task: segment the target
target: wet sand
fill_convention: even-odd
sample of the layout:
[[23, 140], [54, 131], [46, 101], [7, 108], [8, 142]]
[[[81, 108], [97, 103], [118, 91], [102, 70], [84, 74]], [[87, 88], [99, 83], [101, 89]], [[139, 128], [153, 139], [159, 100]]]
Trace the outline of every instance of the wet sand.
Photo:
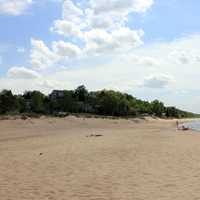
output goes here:
[[8, 120], [0, 121], [0, 199], [5, 200], [170, 200], [174, 199], [179, 200], [195, 200], [200, 199], [200, 133], [189, 131], [184, 132], [175, 130], [175, 121], [157, 120], [148, 119], [146, 120], [119, 120], [97, 119], [87, 119], [71, 117], [62, 119], [49, 118], [20, 120]]

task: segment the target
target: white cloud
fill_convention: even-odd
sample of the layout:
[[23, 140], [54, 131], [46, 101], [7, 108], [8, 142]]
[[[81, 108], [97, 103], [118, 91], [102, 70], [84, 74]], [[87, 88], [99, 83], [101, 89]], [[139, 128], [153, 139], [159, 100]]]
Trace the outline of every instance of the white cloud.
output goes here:
[[16, 79], [36, 79], [40, 77], [40, 75], [36, 72], [32, 70], [28, 69], [24, 67], [13, 67], [9, 69], [7, 74], [9, 78]]
[[144, 80], [144, 87], [158, 89], [164, 88], [168, 86], [172, 81], [172, 78], [168, 77], [170, 76], [162, 75], [156, 75], [158, 76], [153, 76], [149, 77]]
[[38, 82], [38, 86], [39, 86], [45, 90], [50, 91], [48, 90], [59, 89], [64, 88], [63, 84], [57, 81], [53, 80], [49, 80], [45, 79], [46, 80], [42, 80]]
[[113, 26], [113, 19], [110, 17], [105, 15], [103, 16], [93, 16], [92, 14], [92, 16], [88, 18], [88, 25], [93, 28], [101, 29], [105, 29], [109, 28]]
[[112, 29], [123, 27], [128, 20], [128, 15], [135, 12], [142, 13], [146, 12], [153, 4], [153, 0], [108, 0], [110, 1], [104, 0], [100, 0], [102, 1], [96, 0], [90, 0], [89, 2], [89, 6], [85, 11], [86, 19], [87, 23], [91, 28]]
[[0, 0], [0, 14], [12, 15], [17, 16], [23, 14], [26, 10], [32, 3], [32, 0]]
[[128, 14], [135, 12], [144, 12], [148, 9], [153, 5], [153, 0], [116, 0], [104, 1], [106, 0], [99, 1], [95, 0], [91, 0], [80, 7], [71, 0], [66, 0], [63, 4], [63, 14], [62, 19], [55, 20], [52, 27], [50, 29], [51, 31], [64, 36], [69, 38], [67, 39], [73, 39], [77, 38], [81, 40], [85, 45], [85, 49], [87, 52], [102, 53], [107, 53], [109, 49], [112, 50], [127, 48], [127, 47], [132, 48], [140, 46], [144, 42], [142, 42], [141, 38], [144, 32], [140, 30], [133, 30], [124, 24], [128, 19]]
[[31, 63], [33, 68], [38, 69], [44, 69], [49, 67], [53, 64], [58, 61], [58, 56], [48, 48], [42, 40], [39, 40], [31, 39], [31, 47], [32, 45], [31, 52], [31, 56], [30, 54], [31, 59]]
[[200, 56], [198, 54], [195, 58], [197, 63], [198, 62], [199, 64], [200, 60]]
[[56, 20], [53, 25], [50, 29], [50, 31], [54, 32], [60, 35], [62, 35], [66, 37], [82, 37], [82, 33], [79, 26], [74, 23], [74, 22], [63, 20]]
[[67, 60], [65, 59], [70, 59], [78, 57], [80, 55], [81, 55], [82, 50], [77, 46], [69, 42], [59, 41], [53, 41], [50, 49], [42, 40], [38, 40], [32, 39], [31, 41], [31, 45], [32, 45], [30, 58], [31, 58], [31, 67], [37, 70], [43, 70], [47, 68], [49, 68], [53, 66], [53, 64], [57, 64], [59, 62]]
[[83, 15], [83, 11], [76, 5], [72, 2], [74, 1], [69, 0], [65, 0], [63, 3], [63, 19], [76, 22], [80, 22], [80, 16]]
[[95, 14], [93, 9], [89, 8], [85, 10], [85, 20], [88, 27], [92, 29], [94, 28], [101, 29], [115, 29], [120, 27], [125, 24], [123, 23], [125, 19], [125, 18], [120, 15], [115, 16], [109, 13], [102, 13], [101, 15], [97, 15]]
[[189, 64], [190, 60], [186, 55], [182, 54], [182, 56], [181, 54], [179, 58], [178, 58], [180, 63], [183, 64]]
[[122, 14], [126, 15], [131, 12], [144, 12], [148, 9], [153, 5], [153, 0], [108, 0], [110, 1], [104, 0], [100, 0], [102, 1], [96, 0], [90, 0], [90, 2], [91, 6], [94, 11], [95, 14], [98, 15], [102, 13], [106, 13], [107, 12], [116, 14]]
[[198, 52], [195, 50], [189, 49], [191, 48], [183, 47], [185, 48], [173, 50], [169, 55], [169, 59], [173, 62], [176, 62], [177, 64], [188, 65], [193, 65], [200, 62], [200, 59], [199, 52]]
[[135, 48], [143, 44], [141, 38], [144, 32], [140, 31], [135, 31], [128, 28], [121, 28], [117, 30], [115, 30], [110, 33], [104, 30], [98, 29], [94, 29], [90, 31], [85, 33], [86, 47], [85, 49], [87, 53], [88, 52], [97, 53], [97, 54], [102, 53], [112, 52], [116, 50], [123, 49], [124, 52], [125, 50]]
[[114, 30], [112, 33], [113, 39], [114, 37], [115, 42], [118, 42], [119, 43], [118, 45], [119, 47], [121, 42], [121, 45], [125, 44], [126, 45], [130, 45], [132, 47], [137, 47], [143, 44], [142, 40], [141, 39], [141, 38], [144, 34], [145, 33], [141, 30], [137, 30], [137, 31], [129, 29], [130, 28], [123, 27], [117, 30]]
[[54, 41], [52, 45], [52, 48], [55, 53], [59, 56], [63, 57], [72, 58], [76, 57], [81, 54], [81, 49], [77, 46], [71, 43], [67, 43], [63, 41]]
[[133, 64], [134, 65], [139, 65], [148, 66], [152, 66], [152, 67], [160, 65], [160, 63], [158, 59], [153, 57], [147, 56], [139, 56], [135, 55], [131, 56], [132, 55], [126, 55], [125, 58], [126, 59], [130, 60]]
[[62, 18], [54, 21], [53, 24], [53, 25], [50, 29], [50, 31], [54, 32], [60, 35], [67, 37], [82, 37], [82, 28], [85, 27], [84, 16], [84, 11], [77, 6], [73, 1], [69, 0], [65, 0], [63, 3], [62, 12]]

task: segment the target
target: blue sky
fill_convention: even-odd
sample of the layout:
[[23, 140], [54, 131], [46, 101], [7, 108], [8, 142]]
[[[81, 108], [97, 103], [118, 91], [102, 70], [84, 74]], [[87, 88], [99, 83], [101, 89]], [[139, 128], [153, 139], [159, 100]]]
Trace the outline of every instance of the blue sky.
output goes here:
[[140, 98], [151, 100], [158, 98], [168, 105], [174, 105], [187, 110], [200, 112], [200, 101], [198, 85], [198, 78], [200, 74], [200, 16], [199, 12], [200, 1], [196, 0], [109, 0], [76, 0], [46, 0], [42, 1], [36, 0], [0, 0], [0, 22], [1, 26], [0, 37], [0, 81], [1, 89], [11, 89], [18, 94], [29, 89], [37, 89], [47, 93], [56, 88], [71, 89], [81, 84], [85, 84], [89, 89], [96, 90], [106, 88], [119, 90], [130, 93]]

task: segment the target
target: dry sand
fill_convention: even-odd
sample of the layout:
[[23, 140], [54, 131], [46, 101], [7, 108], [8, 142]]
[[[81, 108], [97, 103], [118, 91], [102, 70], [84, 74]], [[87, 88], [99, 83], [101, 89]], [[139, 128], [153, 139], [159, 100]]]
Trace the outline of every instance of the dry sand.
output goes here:
[[[118, 200], [195, 200], [200, 199], [200, 135], [196, 132], [180, 132], [175, 130], [175, 121], [153, 120], [119, 120], [97, 119], [86, 119], [80, 118], [68, 117], [63, 119], [45, 118], [40, 119], [16, 120], [10, 120], [0, 121], [0, 199], [5, 200]], [[92, 134], [104, 135], [101, 137], [86, 137]]]

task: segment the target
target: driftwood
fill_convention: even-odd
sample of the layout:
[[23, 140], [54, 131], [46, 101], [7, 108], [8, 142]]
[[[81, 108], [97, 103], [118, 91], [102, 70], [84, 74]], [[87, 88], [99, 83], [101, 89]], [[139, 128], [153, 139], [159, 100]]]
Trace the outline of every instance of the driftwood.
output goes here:
[[92, 134], [90, 135], [85, 136], [87, 137], [102, 137], [104, 135], [98, 134]]

